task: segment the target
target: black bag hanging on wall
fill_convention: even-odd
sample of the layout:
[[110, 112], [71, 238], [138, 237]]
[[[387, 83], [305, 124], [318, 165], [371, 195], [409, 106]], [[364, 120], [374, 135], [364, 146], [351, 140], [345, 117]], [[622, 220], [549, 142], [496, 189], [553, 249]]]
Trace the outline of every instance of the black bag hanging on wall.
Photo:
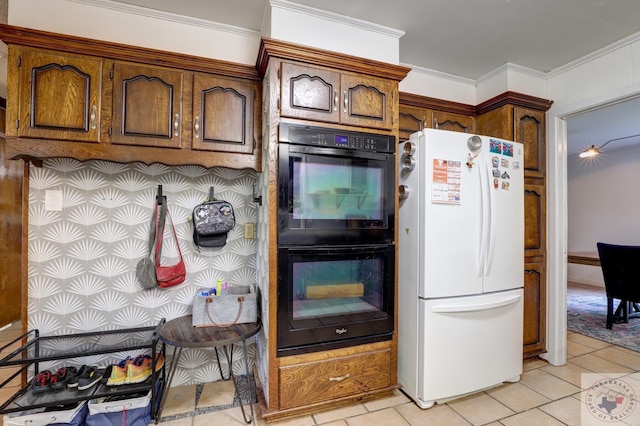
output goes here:
[[222, 200], [215, 200], [213, 188], [210, 188], [209, 201], [203, 203], [196, 206], [193, 210], [192, 218], [194, 230], [193, 236], [196, 247], [221, 247], [226, 244], [227, 234], [235, 225], [235, 218], [233, 208], [231, 204]]

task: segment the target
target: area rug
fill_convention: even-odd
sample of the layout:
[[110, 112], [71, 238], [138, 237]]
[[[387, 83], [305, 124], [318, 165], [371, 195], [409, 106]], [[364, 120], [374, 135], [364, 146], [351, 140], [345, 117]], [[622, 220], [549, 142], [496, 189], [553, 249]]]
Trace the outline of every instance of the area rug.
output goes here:
[[[574, 332], [600, 340], [627, 348], [631, 350], [640, 352], [640, 318], [631, 318], [628, 323], [613, 324], [613, 330], [606, 329], [606, 296], [602, 295], [592, 296], [579, 295], [567, 297], [567, 329]], [[617, 307], [618, 300], [614, 300], [614, 308]]]

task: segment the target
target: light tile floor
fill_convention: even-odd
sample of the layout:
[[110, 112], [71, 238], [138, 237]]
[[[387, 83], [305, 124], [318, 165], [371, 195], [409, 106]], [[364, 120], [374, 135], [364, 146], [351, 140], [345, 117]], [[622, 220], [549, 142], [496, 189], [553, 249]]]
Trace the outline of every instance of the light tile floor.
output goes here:
[[[362, 426], [443, 425], [447, 426], [466, 425], [515, 426], [536, 425], [581, 425], [581, 373], [592, 373], [619, 376], [640, 386], [640, 353], [574, 333], [569, 332], [567, 346], [568, 364], [561, 366], [552, 366], [540, 358], [524, 361], [524, 371], [519, 382], [506, 384], [456, 400], [424, 410], [420, 409], [400, 390], [390, 397], [269, 424], [279, 426]], [[174, 419], [160, 422], [160, 426], [229, 426], [245, 424], [239, 407], [218, 411], [207, 412], [207, 407], [229, 404], [233, 401], [234, 390], [231, 382], [215, 382], [204, 385], [202, 392], [198, 394], [196, 385], [170, 388], [162, 417]], [[593, 287], [568, 285], [569, 292], [594, 291]], [[635, 413], [621, 424], [640, 424], [640, 413]], [[259, 405], [255, 403], [256, 418], [255, 425], [267, 425], [261, 418]], [[0, 392], [0, 400], [5, 395]]]

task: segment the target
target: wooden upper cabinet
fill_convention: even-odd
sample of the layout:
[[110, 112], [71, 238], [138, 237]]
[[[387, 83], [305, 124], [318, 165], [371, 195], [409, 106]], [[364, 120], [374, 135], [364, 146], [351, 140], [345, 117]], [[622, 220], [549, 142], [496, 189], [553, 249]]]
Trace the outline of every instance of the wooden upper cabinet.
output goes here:
[[255, 108], [259, 106], [257, 88], [255, 83], [203, 74], [195, 74], [193, 78], [192, 139], [192, 148], [197, 150], [234, 152], [241, 153], [252, 153], [257, 142], [254, 130], [254, 118], [256, 114]]
[[545, 160], [546, 156], [545, 129], [545, 112], [516, 106], [513, 113], [514, 117], [514, 140], [524, 144], [524, 168], [526, 177], [544, 178], [546, 173]]
[[339, 123], [340, 115], [338, 107], [340, 91], [340, 74], [334, 71], [283, 62], [281, 70], [281, 101], [280, 114], [285, 117], [300, 118], [326, 122]]
[[150, 146], [172, 148], [181, 148], [183, 127], [182, 118], [183, 76], [181, 71], [169, 69], [143, 66], [127, 63], [115, 62], [113, 68], [113, 102], [111, 136], [112, 143], [120, 144]]
[[283, 62], [281, 69], [281, 95], [280, 112], [281, 116], [380, 129], [391, 129], [393, 125], [393, 116], [395, 96], [397, 89], [397, 82], [351, 73], [345, 73], [319, 67]]
[[423, 108], [408, 106], [404, 105], [400, 105], [399, 112], [399, 140], [401, 141], [408, 140], [411, 134], [422, 130], [425, 128], [429, 127], [428, 124], [431, 120], [431, 111], [427, 109]]
[[[72, 141], [99, 142], [100, 136], [100, 99], [102, 68], [102, 60], [98, 58], [84, 57], [10, 46], [11, 57], [17, 57], [15, 62], [11, 61], [10, 66], [14, 65], [18, 68], [18, 115], [15, 127], [19, 137], [50, 139], [64, 139]], [[14, 134], [9, 124], [8, 134]]]
[[476, 126], [475, 125], [475, 118], [472, 116], [468, 116], [454, 113], [437, 111], [433, 111], [432, 122], [430, 127], [436, 129], [468, 133], [475, 133]]
[[341, 110], [341, 123], [350, 125], [384, 129], [391, 129], [393, 125], [393, 102], [397, 102], [394, 88], [398, 86], [395, 82], [354, 74], [341, 74], [341, 86], [342, 96], [341, 105], [337, 107]]

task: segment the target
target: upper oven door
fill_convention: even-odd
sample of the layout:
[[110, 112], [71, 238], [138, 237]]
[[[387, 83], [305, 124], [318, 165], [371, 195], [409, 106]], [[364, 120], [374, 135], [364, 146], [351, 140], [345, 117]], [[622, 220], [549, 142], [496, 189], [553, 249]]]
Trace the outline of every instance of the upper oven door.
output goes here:
[[392, 243], [394, 239], [395, 163], [393, 154], [369, 152], [345, 149], [304, 146], [279, 143], [279, 222], [278, 245], [366, 244], [371, 243]]

